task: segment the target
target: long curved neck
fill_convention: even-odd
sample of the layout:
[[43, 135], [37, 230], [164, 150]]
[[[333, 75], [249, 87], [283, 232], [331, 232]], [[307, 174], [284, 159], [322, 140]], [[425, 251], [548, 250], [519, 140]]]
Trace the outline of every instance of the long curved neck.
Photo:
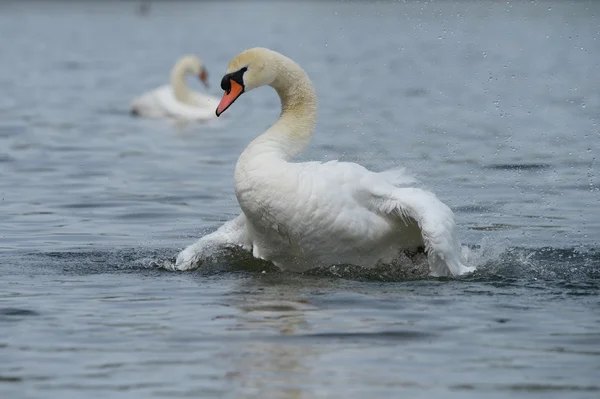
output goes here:
[[267, 131], [250, 143], [245, 151], [254, 155], [258, 153], [270, 153], [286, 161], [291, 160], [307, 146], [313, 134], [317, 119], [317, 101], [315, 91], [309, 78], [303, 69], [294, 62], [286, 57], [280, 56], [275, 65], [277, 72], [276, 78], [271, 85], [277, 92], [281, 101], [281, 113], [279, 119]]
[[179, 101], [185, 103], [191, 103], [192, 96], [190, 90], [187, 86], [185, 80], [185, 76], [190, 69], [188, 63], [180, 61], [173, 68], [171, 72], [171, 84], [175, 98]]

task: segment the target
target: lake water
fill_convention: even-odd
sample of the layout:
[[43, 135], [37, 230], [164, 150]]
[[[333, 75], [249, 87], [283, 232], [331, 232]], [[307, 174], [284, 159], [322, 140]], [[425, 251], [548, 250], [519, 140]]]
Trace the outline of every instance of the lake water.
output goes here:
[[[154, 2], [147, 15], [140, 15], [135, 2], [0, 2], [0, 396], [8, 398], [224, 397], [289, 398], [351, 397], [470, 398], [491, 397], [597, 398], [600, 393], [600, 34], [600, 2], [475, 2]], [[239, 254], [221, 259], [216, 269], [182, 273], [169, 272], [158, 267], [184, 247], [239, 212], [233, 191], [233, 166], [244, 146], [278, 117], [279, 102], [274, 91], [262, 88], [243, 98], [221, 119], [211, 124], [182, 124], [129, 117], [127, 104], [135, 96], [167, 82], [171, 66], [183, 53], [196, 53], [206, 62], [212, 85], [209, 92], [220, 97], [219, 82], [229, 60], [245, 48], [266, 46], [292, 57], [305, 68], [318, 90], [320, 118], [315, 138], [301, 160], [349, 159], [379, 171], [396, 165], [407, 167], [455, 211], [461, 241], [475, 250], [479, 270], [458, 279], [403, 279], [390, 270], [369, 272], [338, 266], [301, 275], [265, 270]]]

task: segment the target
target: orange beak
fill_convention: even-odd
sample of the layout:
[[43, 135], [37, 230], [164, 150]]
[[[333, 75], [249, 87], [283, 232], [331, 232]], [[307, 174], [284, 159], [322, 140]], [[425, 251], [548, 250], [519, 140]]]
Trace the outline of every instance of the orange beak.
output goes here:
[[199, 75], [200, 80], [203, 82], [204, 86], [208, 88], [209, 87], [208, 80], [208, 75], [205, 69], [203, 69]]
[[226, 91], [223, 96], [218, 106], [216, 111], [216, 115], [219, 116], [233, 104], [233, 103], [244, 91], [244, 87], [232, 79], [230, 79], [231, 88], [228, 92]]

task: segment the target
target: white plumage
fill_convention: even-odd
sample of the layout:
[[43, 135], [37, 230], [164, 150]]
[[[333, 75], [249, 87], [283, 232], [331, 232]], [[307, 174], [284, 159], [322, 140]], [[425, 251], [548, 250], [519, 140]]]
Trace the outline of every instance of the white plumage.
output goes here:
[[[357, 164], [338, 161], [293, 163], [288, 161], [302, 150], [310, 139], [316, 120], [316, 97], [308, 76], [296, 63], [278, 53], [265, 49], [251, 49], [237, 56], [229, 65], [228, 74], [234, 74], [246, 67], [240, 82], [244, 92], [263, 85], [270, 85], [276, 89], [282, 101], [282, 114], [274, 125], [250, 144], [240, 156], [235, 169], [235, 192], [242, 211], [239, 216], [187, 248], [178, 255], [175, 268], [183, 271], [200, 266], [204, 257], [221, 246], [239, 246], [252, 252], [255, 257], [272, 262], [284, 270], [303, 271], [315, 267], [336, 264], [351, 264], [370, 268], [379, 263], [390, 263], [404, 251], [414, 251], [421, 247], [425, 248], [432, 276], [459, 275], [474, 269], [465, 265], [456, 233], [453, 212], [430, 192], [411, 186], [414, 180], [399, 170], [374, 173]], [[219, 106], [221, 113], [236, 99], [230, 86]]]
[[207, 73], [201, 61], [196, 56], [190, 55], [180, 59], [173, 68], [171, 72], [171, 84], [162, 86], [149, 92], [143, 94], [132, 101], [131, 108], [132, 114], [143, 117], [154, 118], [167, 118], [183, 120], [208, 120], [216, 118], [215, 109], [218, 103], [218, 99], [205, 94], [193, 91], [185, 84], [185, 75], [191, 73], [197, 75], [207, 86]]

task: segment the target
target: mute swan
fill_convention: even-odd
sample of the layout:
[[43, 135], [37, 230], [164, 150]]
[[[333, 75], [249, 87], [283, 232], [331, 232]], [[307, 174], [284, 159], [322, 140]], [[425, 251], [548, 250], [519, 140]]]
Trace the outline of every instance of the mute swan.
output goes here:
[[430, 192], [409, 185], [414, 181], [398, 171], [372, 172], [357, 164], [344, 162], [289, 162], [309, 143], [317, 120], [317, 100], [310, 79], [302, 68], [292, 60], [274, 51], [262, 48], [254, 48], [243, 52], [232, 60], [221, 83], [224, 94], [216, 110], [217, 116], [229, 108], [241, 94], [264, 85], [272, 86], [281, 98], [282, 110], [279, 120], [264, 133], [251, 142], [238, 159], [234, 174], [235, 193], [243, 213], [180, 252], [173, 269], [188, 270], [198, 267], [213, 250], [219, 247], [238, 246], [252, 252], [254, 257], [269, 261], [284, 270], [303, 271], [315, 267], [342, 263], [373, 268], [378, 262], [388, 263], [398, 257], [401, 251], [413, 251], [424, 246], [432, 276], [456, 276], [475, 269], [465, 265], [455, 230], [453, 212]]
[[191, 90], [186, 86], [185, 77], [187, 73], [195, 73], [207, 88], [208, 86], [208, 76], [206, 70], [199, 58], [193, 55], [186, 55], [176, 63], [171, 72], [171, 85], [165, 85], [144, 94], [134, 100], [131, 105], [131, 113], [138, 116], [153, 118], [170, 118], [190, 120], [206, 120], [215, 118], [214, 109], [218, 103], [218, 99]]

